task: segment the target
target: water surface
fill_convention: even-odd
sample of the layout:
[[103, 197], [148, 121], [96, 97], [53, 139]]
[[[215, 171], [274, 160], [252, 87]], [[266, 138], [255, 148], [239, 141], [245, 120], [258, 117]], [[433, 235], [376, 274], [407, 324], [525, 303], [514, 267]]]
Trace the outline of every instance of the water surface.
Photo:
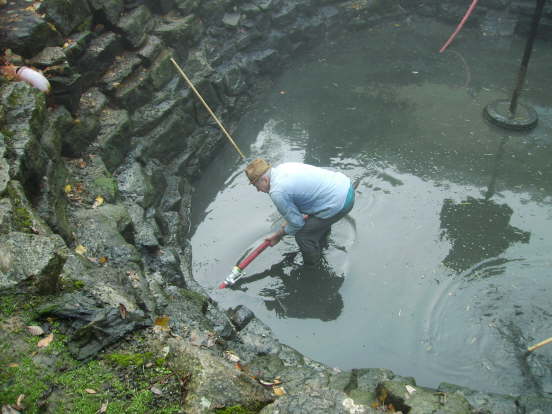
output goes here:
[[543, 41], [536, 42], [521, 100], [531, 105], [539, 114], [539, 125], [530, 132], [509, 132], [488, 124], [481, 115], [484, 107], [495, 100], [510, 98], [526, 39], [485, 36], [478, 28], [466, 28], [443, 55], [437, 52], [454, 27], [411, 18], [325, 41], [318, 49], [297, 61], [275, 81], [271, 92], [259, 98], [254, 110], [245, 115], [235, 138], [248, 157], [265, 157], [273, 163], [300, 161], [338, 170], [359, 181], [356, 204], [349, 217], [335, 224], [326, 253], [328, 271], [318, 275], [303, 274], [292, 237], [265, 251], [246, 269], [249, 277], [232, 289], [216, 289], [245, 251], [261, 241], [279, 217], [268, 196], [249, 186], [243, 173], [245, 164], [230, 147], [224, 149], [197, 184], [194, 201], [193, 270], [196, 279], [224, 309], [244, 304], [274, 330], [279, 340], [330, 366], [342, 368], [383, 367], [402, 375], [415, 377], [419, 385], [435, 386], [444, 381], [488, 391], [517, 394], [552, 392], [552, 346], [542, 348], [528, 357], [523, 349], [552, 335], [550, 297], [552, 270], [552, 104], [549, 86], [552, 82], [552, 47]]

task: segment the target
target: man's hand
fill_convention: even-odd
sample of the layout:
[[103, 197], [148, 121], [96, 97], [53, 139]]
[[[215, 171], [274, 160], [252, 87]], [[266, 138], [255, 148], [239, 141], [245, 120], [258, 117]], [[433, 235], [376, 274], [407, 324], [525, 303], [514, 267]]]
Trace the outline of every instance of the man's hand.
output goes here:
[[282, 226], [278, 231], [266, 237], [265, 240], [269, 241], [271, 246], [273, 246], [277, 244], [285, 234], [284, 229]]

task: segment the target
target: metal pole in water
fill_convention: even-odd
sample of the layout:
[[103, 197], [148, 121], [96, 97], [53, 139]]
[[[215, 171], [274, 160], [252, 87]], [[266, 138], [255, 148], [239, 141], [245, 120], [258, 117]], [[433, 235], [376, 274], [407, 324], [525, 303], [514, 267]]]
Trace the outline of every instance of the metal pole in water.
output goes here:
[[517, 108], [517, 101], [526, 76], [527, 70], [533, 47], [533, 43], [537, 33], [537, 29], [542, 15], [545, 0], [537, 0], [536, 6], [529, 35], [527, 41], [524, 53], [520, 67], [516, 86], [513, 92], [509, 109], [511, 117], [515, 117]]
[[496, 125], [507, 129], [522, 130], [527, 130], [536, 126], [538, 119], [536, 111], [528, 105], [518, 104], [518, 99], [524, 83], [531, 54], [538, 27], [542, 14], [545, 0], [537, 0], [529, 35], [527, 41], [518, 75], [517, 82], [510, 101], [506, 100], [499, 100], [487, 105], [484, 110], [484, 114], [488, 120]]

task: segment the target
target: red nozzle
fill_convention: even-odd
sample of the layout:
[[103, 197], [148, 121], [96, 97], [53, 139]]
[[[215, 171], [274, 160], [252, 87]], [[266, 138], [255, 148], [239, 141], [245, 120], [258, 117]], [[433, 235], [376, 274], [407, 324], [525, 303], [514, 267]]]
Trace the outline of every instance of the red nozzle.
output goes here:
[[225, 282], [222, 282], [218, 287], [219, 289], [223, 289], [227, 287], [229, 285]]

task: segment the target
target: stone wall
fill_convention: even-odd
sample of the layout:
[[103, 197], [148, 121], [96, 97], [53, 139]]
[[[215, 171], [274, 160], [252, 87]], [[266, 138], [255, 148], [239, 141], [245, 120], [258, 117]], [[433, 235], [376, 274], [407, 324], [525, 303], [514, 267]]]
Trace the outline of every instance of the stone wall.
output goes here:
[[[361, 0], [346, 1], [332, 0], [44, 0], [33, 3], [15, 0], [0, 6], [0, 45], [3, 67], [26, 65], [42, 71], [53, 88], [49, 95], [7, 76], [0, 77], [0, 292], [46, 296], [49, 302], [37, 310], [41, 318], [60, 318], [70, 339], [69, 346], [76, 359], [87, 360], [137, 329], [154, 326], [160, 317], [169, 316], [170, 329], [153, 331], [149, 341], [160, 352], [170, 346], [175, 365], [194, 372], [189, 395], [182, 403], [187, 412], [207, 412], [237, 403], [261, 409], [263, 413], [294, 412], [308, 406], [307, 412], [371, 412], [371, 405], [390, 401], [410, 412], [422, 412], [427, 405], [450, 412], [472, 412], [471, 406], [487, 409], [500, 406], [503, 413], [516, 413], [523, 400], [504, 396], [482, 399], [480, 393], [448, 386], [448, 400], [436, 399], [434, 391], [417, 387], [420, 402], [405, 402], [404, 388], [416, 386], [414, 379], [398, 377], [388, 370], [334, 371], [303, 356], [273, 338], [268, 328], [242, 308], [225, 315], [204, 295], [191, 276], [188, 235], [193, 184], [225, 139], [209, 115], [180, 77], [171, 60], [178, 62], [230, 132], [253, 99], [259, 80], [277, 74], [292, 57], [342, 30], [356, 30], [386, 19], [401, 19], [414, 12], [458, 21], [465, 10], [465, 2]], [[510, 27], [523, 29], [529, 17], [530, 1], [497, 0], [480, 6], [471, 24], [478, 24], [497, 14], [524, 10]], [[287, 394], [274, 393], [242, 371], [247, 370], [287, 381]], [[234, 350], [242, 364], [241, 372], [228, 361], [228, 350]], [[550, 407], [548, 400], [540, 400], [532, 406]]]

